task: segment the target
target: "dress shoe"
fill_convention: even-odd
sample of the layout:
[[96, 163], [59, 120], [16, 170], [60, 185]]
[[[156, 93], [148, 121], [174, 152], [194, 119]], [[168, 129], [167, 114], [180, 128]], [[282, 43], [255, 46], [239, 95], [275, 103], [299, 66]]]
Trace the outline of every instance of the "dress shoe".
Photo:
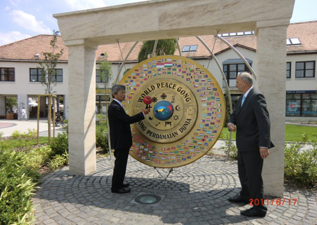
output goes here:
[[112, 190], [112, 193], [117, 193], [122, 194], [131, 192], [131, 189], [127, 187], [122, 187], [124, 188], [121, 188], [117, 190]]
[[122, 187], [125, 188], [125, 187], [129, 187], [130, 184], [128, 183], [123, 183]]
[[248, 209], [240, 212], [241, 214], [242, 215], [250, 217], [264, 217], [266, 216], [266, 212], [263, 211], [259, 209], [257, 209], [253, 207], [253, 208]]
[[235, 197], [232, 197], [227, 200], [230, 202], [238, 203], [242, 202], [248, 204], [246, 203], [250, 203], [250, 201], [246, 198], [245, 198], [240, 195], [236, 195]]

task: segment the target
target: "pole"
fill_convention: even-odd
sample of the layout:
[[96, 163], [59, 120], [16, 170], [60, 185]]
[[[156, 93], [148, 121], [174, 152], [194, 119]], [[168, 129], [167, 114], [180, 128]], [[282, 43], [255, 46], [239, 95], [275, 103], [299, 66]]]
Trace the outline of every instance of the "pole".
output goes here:
[[50, 139], [51, 137], [51, 94], [49, 97], [48, 112], [48, 142], [50, 145], [51, 141]]
[[39, 146], [39, 123], [40, 109], [40, 95], [38, 95], [38, 104], [37, 108], [38, 106], [37, 111], [37, 143]]

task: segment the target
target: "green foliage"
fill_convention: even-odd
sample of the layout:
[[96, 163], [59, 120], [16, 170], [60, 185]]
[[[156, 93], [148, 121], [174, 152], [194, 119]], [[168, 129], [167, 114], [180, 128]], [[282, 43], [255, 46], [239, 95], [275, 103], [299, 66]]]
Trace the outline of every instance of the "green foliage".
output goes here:
[[59, 53], [55, 53], [55, 50], [58, 48], [56, 44], [57, 42], [57, 36], [59, 32], [58, 31], [54, 31], [54, 35], [50, 43], [52, 50], [52, 52], [43, 52], [44, 60], [40, 61], [38, 69], [39, 68], [41, 72], [41, 84], [45, 86], [45, 93], [48, 94], [53, 94], [53, 85], [56, 85], [56, 73], [57, 75], [56, 69], [55, 69], [59, 59], [62, 55], [63, 53], [63, 49], [61, 49]]
[[30, 142], [31, 140], [35, 140], [37, 136], [35, 129], [32, 130], [30, 129], [29, 128], [27, 133], [23, 132], [20, 132], [16, 130], [11, 135], [13, 139], [18, 140], [16, 143], [18, 148], [24, 148], [29, 149], [30, 147]]
[[305, 131], [302, 135], [302, 139], [303, 143], [307, 143], [308, 141], [308, 136], [309, 136]]
[[27, 154], [27, 164], [29, 168], [36, 169], [40, 168], [43, 165], [50, 159], [53, 154], [53, 152], [50, 146], [40, 146], [42, 147], [35, 148], [31, 150]]
[[285, 154], [284, 171], [285, 179], [290, 181], [295, 184], [300, 186], [311, 187], [315, 186], [317, 182], [317, 146], [316, 142], [312, 143], [313, 148], [303, 151], [299, 149], [302, 147], [299, 143], [296, 143], [285, 147]]
[[0, 200], [0, 224], [9, 224], [18, 223], [18, 224], [30, 222], [32, 219], [33, 212], [32, 211], [31, 196], [33, 195], [35, 183], [32, 180], [30, 170], [26, 165], [25, 160], [25, 155], [21, 152], [17, 152], [9, 150], [0, 150], [0, 193], [1, 191]]
[[62, 132], [64, 133], [59, 133], [55, 139], [51, 142], [50, 146], [55, 156], [56, 155], [62, 155], [66, 150], [68, 153], [68, 136], [66, 132]]
[[[31, 197], [34, 192], [35, 184], [39, 181], [40, 175], [39, 170], [43, 165], [47, 164], [49, 168], [54, 170], [68, 164], [68, 153], [67, 155], [68, 142], [67, 133], [59, 134], [52, 144], [54, 148], [54, 152], [49, 146], [43, 146], [31, 149], [20, 151], [15, 151], [9, 143], [16, 141], [22, 142], [34, 138], [33, 132], [29, 130], [28, 134], [15, 131], [12, 136], [17, 139], [0, 140], [0, 203], [0, 224], [31, 224], [34, 220], [34, 212], [32, 209], [32, 204]], [[61, 151], [61, 155], [55, 155], [60, 153]]]
[[[159, 56], [160, 55], [173, 55], [176, 49], [177, 43], [175, 39], [166, 39], [162, 40], [158, 40], [157, 46], [155, 54]], [[152, 54], [155, 42], [154, 40], [149, 40], [151, 41], [144, 41], [138, 56], [138, 62], [140, 62], [148, 58], [148, 54]]]
[[69, 160], [68, 154], [66, 150], [64, 153], [65, 154], [59, 155], [55, 155], [51, 161], [50, 160], [49, 167], [53, 170], [55, 170], [59, 168], [68, 164]]
[[103, 151], [103, 153], [108, 153], [109, 151], [108, 142], [108, 138], [106, 134], [105, 129], [104, 127], [99, 127], [101, 128], [97, 129], [96, 134], [96, 147], [101, 147]]
[[[97, 73], [99, 73], [101, 81], [103, 81], [102, 83], [105, 85], [104, 88], [107, 88], [109, 82], [112, 77], [112, 71], [111, 62], [110, 64], [107, 60], [103, 60], [105, 61], [99, 62], [98, 66]], [[106, 56], [107, 58], [107, 55], [108, 54], [104, 53]]]
[[8, 108], [8, 112], [13, 112], [12, 107], [17, 105], [17, 98], [15, 97], [6, 97], [6, 107]]
[[224, 149], [226, 156], [227, 154], [229, 158], [236, 159], [237, 161], [238, 155], [238, 150], [236, 146], [232, 141], [231, 139], [230, 148], [229, 150], [229, 143], [230, 141], [228, 135], [224, 135], [225, 142], [225, 146]]

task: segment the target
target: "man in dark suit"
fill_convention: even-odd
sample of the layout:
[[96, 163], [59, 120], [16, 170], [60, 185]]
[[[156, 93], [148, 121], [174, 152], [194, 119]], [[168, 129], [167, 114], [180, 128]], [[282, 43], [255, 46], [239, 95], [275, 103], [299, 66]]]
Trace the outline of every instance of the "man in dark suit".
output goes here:
[[237, 131], [236, 138], [236, 143], [238, 150], [238, 169], [239, 177], [242, 189], [238, 195], [229, 199], [230, 202], [236, 202], [251, 203], [254, 207], [240, 212], [242, 215], [249, 216], [263, 217], [266, 215], [267, 209], [264, 203], [263, 185], [262, 174], [263, 160], [270, 155], [268, 149], [274, 146], [270, 140], [270, 121], [265, 99], [262, 93], [253, 87], [253, 82], [252, 77], [248, 72], [243, 72], [238, 74], [236, 81], [236, 86], [243, 95], [238, 100], [236, 108], [234, 112], [230, 116], [228, 127], [230, 131]]
[[114, 85], [112, 88], [112, 92], [113, 100], [110, 105], [108, 111], [109, 122], [110, 128], [110, 132], [111, 148], [114, 149], [115, 163], [113, 172], [111, 192], [116, 193], [129, 193], [132, 189], [128, 188], [129, 184], [125, 184], [123, 183], [126, 171], [127, 162], [129, 153], [129, 150], [132, 145], [132, 136], [131, 131], [130, 124], [143, 120], [145, 118], [145, 114], [149, 114], [149, 109], [145, 109], [141, 112], [133, 116], [127, 115], [125, 111], [121, 102], [125, 100], [125, 86], [121, 85]]

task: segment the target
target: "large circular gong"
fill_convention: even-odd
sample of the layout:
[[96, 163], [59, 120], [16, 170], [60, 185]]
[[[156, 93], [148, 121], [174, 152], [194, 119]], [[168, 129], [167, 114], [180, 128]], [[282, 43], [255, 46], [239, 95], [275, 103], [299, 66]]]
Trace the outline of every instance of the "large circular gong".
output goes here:
[[147, 165], [160, 168], [167, 168], [183, 166], [193, 162], [201, 157], [208, 152], [217, 140], [222, 130], [225, 118], [225, 102], [221, 88], [212, 74], [201, 65], [190, 59], [178, 56], [160, 56], [148, 59], [136, 65], [121, 79], [119, 83], [126, 86], [126, 99], [123, 103], [125, 109], [128, 114], [133, 115], [139, 112], [147, 106], [143, 102], [144, 96], [151, 96], [152, 102], [149, 106], [150, 112], [145, 119], [132, 125], [133, 145], [130, 150], [130, 155], [137, 160]]

